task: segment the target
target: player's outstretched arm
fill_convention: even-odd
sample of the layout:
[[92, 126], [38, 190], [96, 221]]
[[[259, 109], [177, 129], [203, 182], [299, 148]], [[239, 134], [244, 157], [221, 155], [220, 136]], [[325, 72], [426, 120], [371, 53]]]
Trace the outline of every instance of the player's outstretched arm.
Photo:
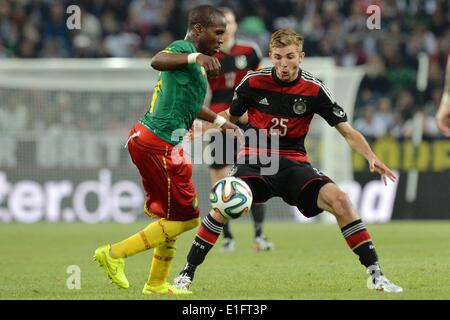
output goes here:
[[222, 112], [220, 116], [211, 110], [205, 107], [203, 107], [197, 117], [199, 119], [212, 123], [215, 127], [224, 129], [238, 129], [240, 128], [233, 124], [235, 123], [231, 123], [230, 118], [226, 116], [222, 116]]
[[179, 69], [184, 67], [188, 64], [196, 63], [205, 68], [205, 70], [209, 75], [213, 75], [218, 73], [221, 67], [220, 63], [216, 57], [208, 56], [201, 53], [172, 53], [165, 51], [160, 51], [152, 58], [151, 63], [152, 68], [159, 71], [167, 71]]
[[229, 108], [219, 113], [220, 116], [222, 116], [229, 121], [233, 123], [235, 123], [242, 119], [245, 116], [234, 116], [230, 114]]
[[[243, 117], [236, 116], [232, 116], [229, 111], [229, 109], [227, 109], [223, 111], [217, 114], [217, 115], [222, 117], [226, 120], [232, 123], [235, 123]], [[213, 121], [210, 121], [206, 120], [209, 122], [204, 123], [203, 126], [203, 130], [204, 132], [210, 129], [216, 128], [216, 127], [213, 123]], [[203, 120], [204, 116], [208, 117], [202, 110], [198, 116], [196, 117]]]
[[367, 141], [360, 132], [356, 130], [347, 122], [343, 122], [336, 125], [336, 128], [343, 137], [344, 137], [351, 148], [366, 158], [369, 163], [369, 168], [371, 172], [376, 172], [381, 175], [385, 185], [387, 185], [387, 178], [394, 182], [396, 179], [396, 177], [392, 170], [389, 168], [375, 155]]
[[[200, 121], [199, 119], [203, 119], [205, 116], [205, 113], [201, 112], [204, 110], [202, 110], [195, 121], [191, 129], [192, 133], [191, 135], [193, 139], [203, 135], [210, 130], [218, 130], [218, 128], [213, 122], [207, 121]], [[222, 117], [226, 120], [233, 124], [237, 122], [239, 119], [242, 123], [242, 118], [245, 116], [239, 117], [234, 117], [230, 115], [229, 110], [229, 109], [225, 110], [216, 115]], [[225, 130], [228, 128], [220, 128]], [[199, 135], [198, 132], [202, 132]], [[206, 117], [210, 118], [207, 115], [206, 116]], [[211, 110], [209, 109], [207, 108], [207, 110]]]
[[205, 107], [204, 106], [196, 118], [212, 123], [215, 128], [219, 128], [224, 131], [227, 130], [232, 130], [238, 138], [238, 139], [242, 141], [243, 139], [243, 134], [240, 128], [230, 121], [231, 119], [224, 114], [226, 116], [218, 115], [209, 109]]

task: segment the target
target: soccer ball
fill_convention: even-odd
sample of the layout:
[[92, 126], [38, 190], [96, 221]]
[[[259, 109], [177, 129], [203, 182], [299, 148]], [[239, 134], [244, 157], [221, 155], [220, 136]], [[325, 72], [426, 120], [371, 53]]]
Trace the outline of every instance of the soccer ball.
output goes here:
[[212, 188], [209, 199], [214, 210], [218, 211], [225, 219], [236, 219], [248, 213], [252, 204], [253, 196], [250, 187], [242, 179], [234, 177], [226, 177], [226, 178], [219, 180]]

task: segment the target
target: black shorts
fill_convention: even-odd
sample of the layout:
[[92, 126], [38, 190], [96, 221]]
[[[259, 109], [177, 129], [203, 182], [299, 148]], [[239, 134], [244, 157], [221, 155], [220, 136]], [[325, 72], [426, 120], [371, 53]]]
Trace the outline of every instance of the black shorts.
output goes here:
[[221, 169], [236, 163], [237, 155], [239, 148], [239, 144], [238, 140], [235, 136], [231, 134], [227, 134], [221, 131], [218, 131], [211, 134], [210, 139], [208, 145], [208, 150], [207, 154], [209, 158], [208, 164], [210, 168], [215, 169]]
[[308, 163], [302, 163], [290, 160], [281, 155], [277, 173], [273, 175], [261, 175], [261, 165], [247, 163], [252, 163], [251, 158], [247, 158], [244, 164], [235, 165], [230, 173], [230, 175], [243, 179], [249, 186], [253, 193], [253, 199], [255, 203], [265, 202], [273, 197], [281, 197], [284, 201], [290, 205], [296, 206], [304, 216], [309, 217], [315, 216], [323, 211], [317, 205], [317, 200], [320, 190], [324, 185], [333, 181], [328, 177]]

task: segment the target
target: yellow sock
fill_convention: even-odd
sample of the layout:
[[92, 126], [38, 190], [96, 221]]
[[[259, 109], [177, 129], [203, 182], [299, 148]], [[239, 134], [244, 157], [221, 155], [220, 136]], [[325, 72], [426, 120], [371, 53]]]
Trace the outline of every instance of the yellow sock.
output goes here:
[[140, 232], [120, 242], [111, 245], [110, 254], [112, 258], [125, 258], [133, 255], [137, 253], [148, 249], [145, 244]]
[[170, 268], [176, 253], [176, 243], [177, 239], [175, 238], [155, 248], [151, 265], [149, 276], [147, 282], [148, 286], [156, 287], [161, 285], [165, 282], [170, 270]]
[[200, 218], [197, 218], [186, 221], [170, 221], [162, 218], [148, 225], [145, 229], [122, 241], [111, 245], [111, 257], [116, 258], [124, 258], [149, 249], [158, 247], [158, 246], [175, 238], [182, 233], [194, 228], [199, 225]]

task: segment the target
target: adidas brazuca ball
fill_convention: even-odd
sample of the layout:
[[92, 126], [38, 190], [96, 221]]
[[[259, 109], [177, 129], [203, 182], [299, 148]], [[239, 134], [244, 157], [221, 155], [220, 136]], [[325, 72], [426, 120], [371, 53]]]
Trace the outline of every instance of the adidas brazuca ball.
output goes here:
[[227, 177], [220, 180], [213, 186], [209, 197], [212, 207], [220, 213], [225, 219], [236, 219], [248, 213], [252, 204], [253, 196], [250, 187], [242, 179], [234, 177]]

